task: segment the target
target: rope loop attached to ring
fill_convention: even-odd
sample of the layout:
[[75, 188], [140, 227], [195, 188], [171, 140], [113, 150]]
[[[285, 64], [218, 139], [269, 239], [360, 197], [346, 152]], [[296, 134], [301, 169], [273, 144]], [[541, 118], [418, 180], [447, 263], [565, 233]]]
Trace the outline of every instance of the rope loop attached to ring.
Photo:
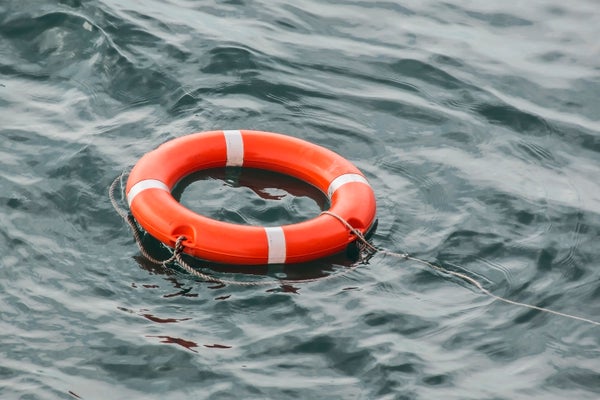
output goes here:
[[[121, 185], [121, 202], [124, 202], [123, 178], [126, 175], [124, 170], [112, 183], [109, 189], [109, 197], [112, 205], [115, 210], [124, 220], [133, 232], [134, 240], [139, 250], [143, 257], [152, 263], [165, 266], [175, 263], [191, 275], [204, 281], [217, 283], [222, 285], [255, 286], [278, 285], [282, 286], [320, 281], [334, 278], [342, 276], [352, 271], [358, 267], [360, 263], [356, 263], [341, 272], [332, 274], [317, 278], [311, 278], [294, 280], [278, 279], [272, 279], [261, 281], [245, 281], [231, 280], [218, 278], [202, 272], [193, 267], [183, 259], [184, 249], [183, 241], [187, 238], [184, 236], [179, 236], [176, 241], [171, 256], [165, 260], [159, 260], [151, 256], [144, 246], [142, 239], [143, 232], [128, 209], [121, 207], [115, 195], [119, 182]], [[358, 245], [362, 246], [361, 241]], [[360, 232], [356, 231], [361, 236]]]
[[364, 235], [357, 229], [353, 227], [350, 223], [343, 218], [337, 214], [329, 210], [321, 211], [321, 215], [328, 215], [333, 217], [340, 221], [349, 231], [357, 237], [357, 242], [359, 253], [359, 261], [362, 263], [366, 263], [373, 255], [379, 251], [379, 249], [366, 239]]

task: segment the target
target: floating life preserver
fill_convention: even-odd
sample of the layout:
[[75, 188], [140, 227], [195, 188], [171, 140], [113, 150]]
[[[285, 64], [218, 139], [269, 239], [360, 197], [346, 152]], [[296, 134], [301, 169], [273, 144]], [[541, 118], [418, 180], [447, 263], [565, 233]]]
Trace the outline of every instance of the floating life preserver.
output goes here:
[[344, 223], [330, 215], [322, 214], [310, 220], [282, 226], [268, 227], [242, 225], [215, 220], [198, 214], [181, 205], [170, 192], [181, 179], [199, 170], [221, 167], [242, 167], [263, 169], [292, 176], [311, 184], [327, 194], [330, 204], [329, 212], [341, 218], [362, 234], [366, 233], [376, 221], [376, 203], [373, 191], [363, 174], [350, 162], [332, 151], [297, 138], [269, 132], [244, 130], [226, 130], [195, 133], [168, 141], [142, 157], [130, 172], [126, 187], [127, 200], [132, 214], [142, 228], [167, 246], [174, 247], [178, 238], [184, 236], [183, 244], [184, 252], [200, 259], [228, 264], [244, 264], [249, 265], [295, 263], [314, 260], [341, 252], [357, 238]]

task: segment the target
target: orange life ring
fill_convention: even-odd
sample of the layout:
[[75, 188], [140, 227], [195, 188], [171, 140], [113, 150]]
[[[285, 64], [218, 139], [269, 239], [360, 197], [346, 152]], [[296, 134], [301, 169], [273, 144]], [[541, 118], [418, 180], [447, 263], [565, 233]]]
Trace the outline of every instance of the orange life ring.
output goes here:
[[132, 214], [139, 224], [151, 235], [168, 246], [174, 247], [178, 237], [184, 236], [184, 252], [201, 259], [222, 263], [256, 265], [306, 262], [341, 252], [357, 238], [345, 225], [331, 215], [322, 214], [312, 219], [298, 223], [274, 227], [247, 226], [219, 221], [198, 214], [184, 207], [172, 196], [171, 191], [178, 181], [190, 174], [203, 169], [232, 166], [263, 169], [290, 175], [311, 184], [327, 194], [330, 201], [329, 211], [338, 215], [364, 235], [374, 223], [376, 216], [376, 203], [373, 191], [363, 174], [350, 162], [334, 152], [303, 140], [276, 133], [246, 130], [227, 130], [196, 133], [168, 141], [142, 157], [130, 172], [126, 187], [127, 200]]

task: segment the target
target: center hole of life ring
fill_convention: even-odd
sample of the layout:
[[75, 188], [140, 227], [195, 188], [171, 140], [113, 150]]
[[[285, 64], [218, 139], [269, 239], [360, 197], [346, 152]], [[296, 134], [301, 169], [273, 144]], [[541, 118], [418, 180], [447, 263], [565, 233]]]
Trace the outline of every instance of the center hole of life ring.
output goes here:
[[275, 172], [251, 168], [226, 167], [203, 170], [189, 175], [176, 184], [172, 191], [173, 196], [184, 206], [190, 210], [206, 217], [221, 221], [239, 224], [270, 227], [296, 223], [308, 220], [317, 216], [329, 207], [328, 197], [315, 187], [294, 177]]

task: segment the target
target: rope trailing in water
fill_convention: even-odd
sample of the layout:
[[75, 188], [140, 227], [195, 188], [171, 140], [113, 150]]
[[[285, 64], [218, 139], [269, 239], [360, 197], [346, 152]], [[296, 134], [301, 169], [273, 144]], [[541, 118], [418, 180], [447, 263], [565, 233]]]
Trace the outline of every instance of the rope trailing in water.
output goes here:
[[323, 214], [331, 215], [339, 220], [362, 241], [366, 243], [372, 249], [383, 254], [399, 258], [416, 262], [429, 267], [443, 274], [451, 275], [461, 279], [473, 285], [483, 293], [488, 296], [496, 300], [509, 304], [534, 310], [548, 313], [600, 326], [600, 322], [585, 318], [557, 311], [547, 308], [508, 299], [493, 293], [487, 289], [477, 280], [463, 273], [450, 270], [444, 268], [427, 261], [411, 256], [407, 253], [399, 253], [383, 249], [376, 248], [366, 241], [362, 234], [354, 228], [346, 221], [339, 216], [328, 211], [324, 211]]
[[[122, 186], [123, 172], [112, 183], [109, 190], [109, 196], [112, 204], [119, 215], [123, 218], [133, 231], [135, 241], [143, 256], [153, 263], [165, 266], [175, 261], [190, 274], [196, 277], [209, 282], [242, 286], [276, 285], [289, 285], [319, 281], [341, 276], [357, 268], [359, 263], [355, 264], [341, 273], [327, 275], [323, 277], [299, 280], [280, 280], [254, 281], [250, 282], [221, 279], [201, 272], [189, 265], [182, 257], [184, 247], [182, 243], [185, 237], [181, 235], [176, 241], [172, 256], [165, 260], [158, 260], [150, 256], [142, 244], [141, 231], [132, 215], [120, 206], [114, 195], [118, 183], [121, 183], [121, 193], [123, 193]], [[555, 315], [599, 326], [600, 322], [547, 308], [512, 300], [495, 294], [486, 288], [477, 280], [463, 273], [446, 269], [430, 262], [410, 255], [406, 253], [400, 253], [376, 247], [365, 238], [361, 232], [356, 229], [340, 216], [330, 211], [323, 211], [321, 215], [329, 215], [338, 220], [351, 232], [358, 238], [360, 261], [379, 252], [389, 256], [422, 264], [442, 274], [450, 275], [461, 279], [473, 285], [482, 293], [496, 300], [512, 305]]]

